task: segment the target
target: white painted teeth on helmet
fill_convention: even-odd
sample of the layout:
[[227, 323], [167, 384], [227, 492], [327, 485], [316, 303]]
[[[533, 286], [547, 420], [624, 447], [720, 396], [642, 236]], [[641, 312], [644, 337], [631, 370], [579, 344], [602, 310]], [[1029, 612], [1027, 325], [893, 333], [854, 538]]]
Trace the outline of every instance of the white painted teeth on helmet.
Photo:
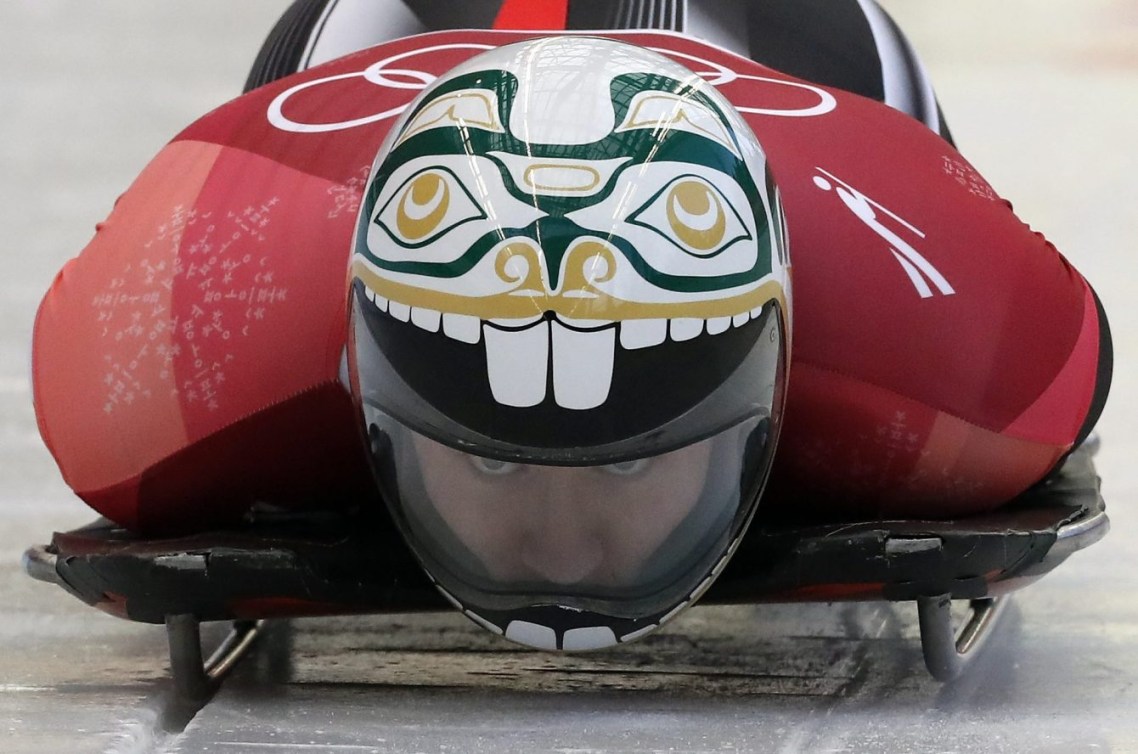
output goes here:
[[652, 347], [662, 343], [667, 339], [668, 325], [668, 319], [635, 319], [623, 321], [620, 325], [620, 338], [621, 346], [627, 350], [633, 350], [641, 348]]
[[634, 350], [656, 346], [670, 339], [677, 342], [689, 341], [705, 333], [714, 336], [761, 316], [762, 307], [735, 315], [710, 318], [637, 319], [625, 320], [616, 325], [592, 322], [582, 322], [580, 327], [570, 327], [557, 320], [545, 320], [539, 313], [523, 319], [484, 321], [473, 315], [447, 313], [390, 300], [366, 288], [366, 297], [380, 310], [429, 332], [440, 332], [454, 340], [473, 345], [484, 339], [488, 378], [493, 396], [501, 404], [522, 408], [538, 405], [546, 399], [551, 384], [555, 402], [561, 407], [576, 410], [587, 410], [602, 405], [607, 399], [611, 389], [618, 333], [621, 349]]
[[579, 410], [594, 408], [604, 403], [608, 396], [612, 380], [615, 351], [616, 328], [611, 326], [589, 331], [574, 330], [554, 320], [551, 324], [552, 346], [553, 390], [556, 403], [561, 407]]
[[611, 387], [615, 354], [616, 327], [610, 326], [589, 330], [572, 329], [556, 321], [542, 320], [516, 329], [500, 329], [505, 322], [483, 324], [489, 382], [494, 399], [502, 404], [517, 407], [531, 407], [546, 399], [552, 363], [552, 386], [554, 399], [559, 406], [576, 410], [594, 409], [607, 399]]
[[[590, 626], [565, 630], [562, 636], [560, 649], [567, 651], [586, 651], [600, 649], [616, 645], [618, 640], [613, 630], [606, 626]], [[557, 631], [552, 627], [521, 620], [513, 620], [507, 626], [504, 634], [507, 639], [531, 647], [544, 650], [558, 650]]]
[[568, 651], [586, 651], [610, 647], [618, 643], [615, 634], [612, 629], [606, 626], [593, 626], [572, 629], [565, 631], [562, 641], [562, 649]]
[[432, 332], [436, 332], [440, 329], [441, 313], [434, 310], [417, 307], [412, 307], [410, 317], [411, 322], [422, 329]]
[[726, 331], [732, 326], [732, 317], [719, 317], [706, 320], [706, 329], [709, 335], [716, 335]]
[[481, 320], [477, 317], [470, 315], [443, 313], [442, 318], [442, 329], [445, 335], [453, 339], [470, 344], [475, 344], [479, 342], [481, 335]]
[[471, 610], [464, 608], [463, 613], [472, 620], [484, 628], [500, 636], [504, 634], [503, 630], [497, 625]]
[[620, 637], [620, 642], [623, 643], [631, 642], [641, 638], [653, 632], [659, 627], [659, 623], [654, 623], [624, 635]]
[[711, 574], [715, 577], [718, 577], [726, 565], [729, 559], [730, 555], [726, 552], [719, 560], [713, 569]]
[[669, 622], [690, 605], [691, 601], [692, 601], [690, 597], [677, 605], [659, 620], [659, 624], [662, 625]]
[[515, 642], [539, 649], [552, 650], [557, 650], [557, 634], [554, 628], [530, 622], [518, 620], [512, 620], [505, 630], [505, 637]]
[[680, 342], [690, 340], [700, 335], [703, 329], [704, 322], [702, 319], [682, 318], [678, 318], [670, 320], [670, 335], [672, 340]]
[[395, 301], [390, 301], [388, 312], [395, 318], [404, 322], [409, 322], [411, 308], [409, 305]]
[[691, 594], [689, 598], [689, 602], [694, 602], [701, 598], [714, 581], [715, 577], [714, 575], [710, 575], [701, 582]]
[[717, 335], [727, 331], [732, 327], [741, 327], [762, 312], [761, 307], [753, 312], [743, 312], [733, 316], [718, 317], [705, 320], [693, 318], [659, 319], [636, 319], [621, 321], [620, 326], [620, 342], [622, 349], [631, 350], [656, 346], [668, 339], [670, 332], [672, 341], [692, 340], [705, 330], [710, 335]]
[[545, 399], [548, 373], [549, 351], [549, 322], [542, 321], [537, 324], [518, 330], [503, 330], [488, 323], [483, 325], [488, 378], [493, 396], [498, 403], [515, 407], [533, 407]]
[[465, 609], [461, 602], [449, 592], [436, 582], [435, 581], [434, 586], [451, 605], [460, 611], [465, 612]]
[[364, 288], [366, 297], [378, 310], [386, 312], [389, 306], [389, 300], [386, 298], [376, 293], [369, 288]]

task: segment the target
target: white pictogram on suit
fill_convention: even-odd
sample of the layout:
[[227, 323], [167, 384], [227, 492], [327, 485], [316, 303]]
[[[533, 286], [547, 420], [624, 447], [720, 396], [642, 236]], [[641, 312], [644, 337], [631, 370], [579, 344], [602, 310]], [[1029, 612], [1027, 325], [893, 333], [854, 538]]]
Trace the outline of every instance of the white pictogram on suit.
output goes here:
[[813, 180], [816, 186], [825, 191], [833, 191], [856, 217], [890, 245], [890, 250], [911, 281], [921, 298], [929, 298], [935, 295], [933, 289], [946, 296], [956, 293], [942, 274], [922, 255], [899, 235], [884, 224], [879, 212], [891, 219], [920, 239], [925, 239], [925, 234], [911, 224], [823, 168], [815, 168], [822, 175], [816, 175]]

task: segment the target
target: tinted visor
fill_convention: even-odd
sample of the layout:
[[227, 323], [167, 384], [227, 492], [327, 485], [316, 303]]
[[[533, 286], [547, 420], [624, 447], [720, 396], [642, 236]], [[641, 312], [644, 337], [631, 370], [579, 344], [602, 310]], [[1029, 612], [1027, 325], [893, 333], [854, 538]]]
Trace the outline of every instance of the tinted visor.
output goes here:
[[712, 436], [662, 454], [607, 463], [572, 466], [518, 463], [460, 451], [431, 439], [378, 412], [369, 412], [377, 472], [382, 489], [409, 541], [436, 582], [460, 604], [488, 615], [541, 605], [559, 605], [632, 620], [662, 614], [693, 597], [725, 561], [728, 549], [744, 528], [769, 461], [770, 422], [767, 416], [751, 416]]

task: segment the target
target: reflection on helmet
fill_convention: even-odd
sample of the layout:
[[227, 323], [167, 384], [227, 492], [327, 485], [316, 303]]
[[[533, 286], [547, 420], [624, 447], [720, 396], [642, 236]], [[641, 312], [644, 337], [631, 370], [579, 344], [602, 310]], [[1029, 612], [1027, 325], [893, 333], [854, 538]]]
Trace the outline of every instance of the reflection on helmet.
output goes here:
[[693, 602], [719, 573], [746, 527], [764, 482], [781, 412], [788, 328], [788, 266], [778, 198], [758, 142], [729, 103], [691, 71], [655, 53], [597, 37], [557, 37], [507, 46], [477, 56], [441, 77], [412, 104], [376, 159], [358, 222], [352, 265], [350, 368], [353, 388], [372, 444], [372, 467], [396, 521], [440, 591], [481, 625], [525, 644], [551, 649], [584, 649], [610, 645], [646, 634]]

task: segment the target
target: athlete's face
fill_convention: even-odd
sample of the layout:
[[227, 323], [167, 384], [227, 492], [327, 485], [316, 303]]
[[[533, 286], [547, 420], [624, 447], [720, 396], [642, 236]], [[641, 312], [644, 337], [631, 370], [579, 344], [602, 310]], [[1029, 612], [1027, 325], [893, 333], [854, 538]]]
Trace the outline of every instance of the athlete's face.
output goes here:
[[414, 439], [428, 497], [450, 529], [500, 583], [538, 581], [566, 585], [584, 584], [617, 587], [634, 581], [646, 561], [686, 517], [701, 496], [711, 454], [710, 439], [658, 457], [605, 466], [585, 467], [556, 467], [502, 462], [463, 453], [417, 435]]

